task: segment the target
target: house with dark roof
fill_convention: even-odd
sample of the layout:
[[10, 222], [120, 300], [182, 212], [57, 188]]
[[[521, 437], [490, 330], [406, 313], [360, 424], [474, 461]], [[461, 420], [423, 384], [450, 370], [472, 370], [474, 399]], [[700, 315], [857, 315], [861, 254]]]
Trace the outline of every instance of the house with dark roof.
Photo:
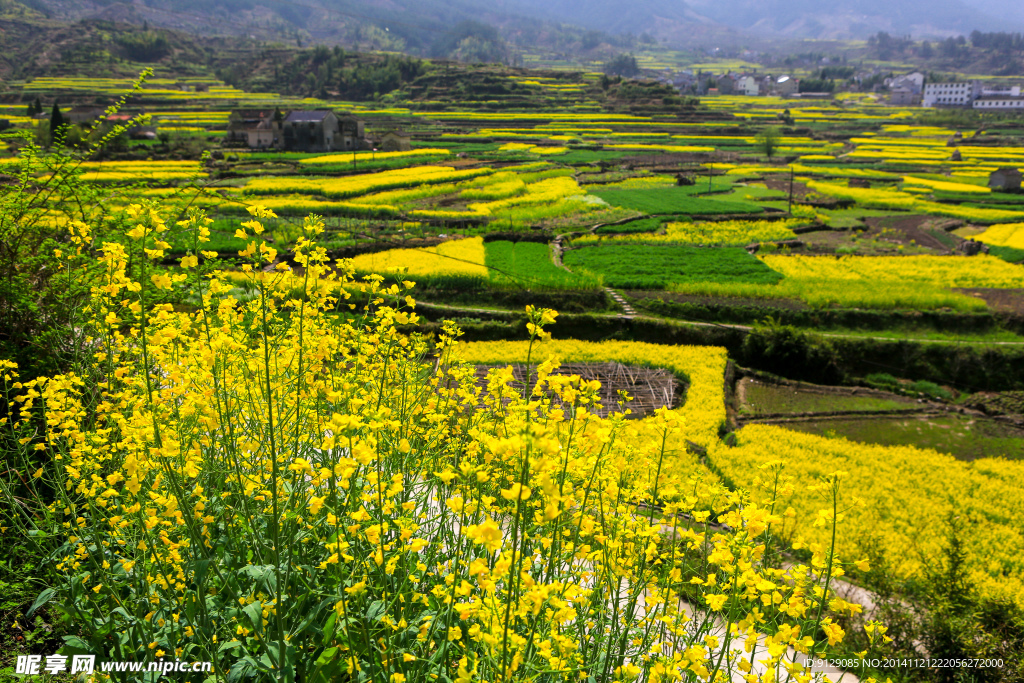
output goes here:
[[273, 120], [275, 110], [243, 109], [231, 111], [228, 119], [227, 132], [223, 143], [230, 146], [243, 145], [249, 145], [249, 131], [258, 127], [264, 122]]
[[337, 149], [345, 151], [368, 149], [371, 147], [365, 137], [365, 130], [364, 123], [355, 116], [351, 114], [343, 114], [338, 117], [341, 142]]
[[66, 121], [73, 124], [82, 124], [91, 123], [105, 116], [105, 107], [99, 106], [79, 105], [74, 107], [64, 115]]
[[410, 136], [401, 130], [391, 130], [384, 133], [381, 138], [379, 144], [379, 149], [386, 152], [401, 151], [408, 151], [412, 150]]
[[292, 111], [284, 118], [282, 130], [282, 141], [284, 149], [290, 151], [321, 152], [335, 151], [342, 143], [340, 134], [338, 117], [331, 110], [313, 110], [311, 111]]
[[988, 187], [995, 190], [1021, 190], [1022, 174], [1017, 168], [1011, 167], [1003, 167], [991, 172], [988, 183]]
[[799, 88], [799, 79], [793, 77], [788, 75], [782, 75], [774, 82], [774, 90], [777, 95], [782, 96], [792, 95], [798, 92]]
[[365, 136], [364, 123], [352, 114], [337, 115], [330, 110], [294, 110], [284, 114], [277, 110], [234, 110], [229, 117], [224, 143], [227, 146], [245, 146], [255, 149], [273, 148], [294, 151], [318, 152], [347, 151], [369, 149]]

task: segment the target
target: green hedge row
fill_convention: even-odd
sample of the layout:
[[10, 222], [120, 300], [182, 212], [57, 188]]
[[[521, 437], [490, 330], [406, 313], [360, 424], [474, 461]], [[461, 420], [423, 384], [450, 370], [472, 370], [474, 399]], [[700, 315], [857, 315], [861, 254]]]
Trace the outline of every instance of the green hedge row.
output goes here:
[[[689, 325], [664, 321], [583, 314], [562, 314], [549, 329], [554, 337], [598, 341], [610, 339], [632, 340], [666, 344], [723, 346], [740, 365], [793, 379], [824, 384], [854, 384], [867, 375], [881, 373], [912, 380], [922, 380], [950, 386], [962, 391], [1003, 391], [1024, 389], [1024, 348], [1009, 346], [981, 346], [860, 339], [826, 338], [783, 325], [760, 326], [750, 331], [732, 328]], [[527, 339], [524, 315], [505, 313], [485, 321], [478, 312], [466, 312], [466, 316], [480, 321], [463, 324], [465, 340]], [[436, 319], [460, 317], [450, 311]], [[436, 322], [427, 325], [428, 331], [440, 325]]]
[[904, 328], [923, 328], [950, 333], [971, 334], [1004, 330], [1024, 335], [1024, 317], [999, 312], [967, 313], [948, 311], [916, 311], [849, 309], [819, 309], [801, 306], [794, 308], [753, 303], [724, 301], [720, 302], [677, 300], [658, 292], [642, 292], [630, 291], [625, 294], [635, 308], [666, 317], [699, 321], [736, 324], [755, 324], [769, 316], [785, 324], [799, 327], [860, 329], [879, 331]]

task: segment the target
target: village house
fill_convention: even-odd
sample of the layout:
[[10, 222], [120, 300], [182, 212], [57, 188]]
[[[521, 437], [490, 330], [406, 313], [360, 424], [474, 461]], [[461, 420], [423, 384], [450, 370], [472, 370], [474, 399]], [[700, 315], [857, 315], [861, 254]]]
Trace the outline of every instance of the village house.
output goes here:
[[378, 145], [378, 149], [388, 152], [397, 151], [411, 151], [411, 145], [410, 137], [405, 133], [399, 130], [392, 130], [384, 133]]
[[756, 96], [760, 94], [760, 90], [757, 77], [749, 74], [740, 77], [737, 81], [737, 89], [739, 93], [750, 96]]
[[998, 169], [990, 174], [988, 183], [988, 187], [994, 190], [1011, 191], [1020, 190], [1021, 186], [1022, 176], [1021, 172], [1016, 168], [1012, 167], [1004, 167]]
[[369, 149], [365, 136], [364, 123], [351, 114], [337, 115], [329, 110], [295, 110], [284, 114], [278, 110], [236, 110], [230, 114], [224, 142], [225, 146], [244, 146], [254, 149], [280, 149], [292, 151], [324, 152]]
[[733, 75], [728, 73], [720, 76], [713, 77], [719, 94], [728, 95], [734, 94], [735, 90], [735, 80]]
[[338, 118], [331, 110], [291, 111], [285, 118], [282, 127], [282, 140], [284, 149], [290, 151], [323, 152], [335, 151], [341, 143], [340, 139], [336, 142], [336, 138], [341, 138]]
[[125, 134], [131, 139], [140, 140], [153, 140], [157, 138], [158, 134], [158, 127], [154, 124], [143, 125], [141, 121], [136, 119], [140, 114], [132, 113], [120, 112], [112, 115], [103, 116], [101, 126], [104, 131], [109, 130], [115, 126], [121, 125], [126, 126]]
[[992, 110], [1007, 110], [1024, 109], [1024, 99], [1021, 95], [1019, 85], [1010, 87], [1002, 87], [984, 88], [980, 96], [973, 101], [972, 105], [973, 109]]
[[249, 145], [249, 130], [258, 128], [262, 122], [272, 120], [275, 114], [275, 110], [240, 109], [232, 111], [228, 118], [227, 131], [224, 142], [227, 146]]
[[913, 106], [919, 104], [918, 96], [911, 90], [907, 88], [895, 88], [890, 90], [889, 102], [893, 105], [900, 106]]
[[335, 149], [347, 151], [365, 149], [369, 149], [370, 146], [365, 138], [365, 134], [364, 123], [355, 116], [350, 114], [344, 114], [338, 117], [339, 124], [340, 144]]
[[74, 107], [68, 112], [64, 114], [64, 118], [68, 123], [80, 125], [83, 124], [90, 124], [105, 116], [105, 107], [92, 105], [79, 105]]
[[982, 90], [980, 82], [976, 81], [953, 83], [930, 83], [924, 86], [924, 92], [922, 102], [922, 107], [971, 107], [976, 99], [982, 95]]
[[784, 96], [792, 95], [798, 92], [799, 88], [799, 80], [788, 75], [782, 75], [775, 81], [774, 86], [775, 95]]
[[924, 75], [920, 72], [914, 72], [885, 79], [884, 84], [892, 90], [903, 89], [908, 90], [915, 95], [921, 95], [924, 85]]

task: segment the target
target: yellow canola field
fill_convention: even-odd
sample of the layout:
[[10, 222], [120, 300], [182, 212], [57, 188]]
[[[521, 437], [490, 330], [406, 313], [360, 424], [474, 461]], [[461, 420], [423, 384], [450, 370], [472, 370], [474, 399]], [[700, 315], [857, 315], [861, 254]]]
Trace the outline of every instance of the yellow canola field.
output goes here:
[[607, 144], [603, 146], [606, 149], [632, 150], [639, 151], [651, 151], [675, 153], [693, 153], [714, 152], [717, 148], [710, 146], [682, 145], [637, 144], [633, 144], [623, 143], [621, 144]]
[[809, 188], [824, 195], [853, 200], [864, 207], [913, 210], [936, 215], [943, 215], [981, 222], [1013, 221], [1024, 218], [1024, 212], [1003, 209], [979, 208], [923, 200], [910, 193], [892, 189], [878, 188], [859, 188], [838, 185], [806, 178], [799, 178]]
[[992, 245], [1010, 247], [1024, 250], [1024, 223], [1014, 223], [1010, 224], [999, 224], [990, 226], [983, 234], [974, 237], [979, 241]]
[[[689, 381], [684, 405], [672, 411], [681, 421], [680, 431], [668, 435], [665, 454], [672, 454], [663, 465], [662, 480], [682, 483], [695, 473], [708, 481], [715, 478], [686, 448], [686, 439], [708, 448], [718, 440], [718, 433], [726, 418], [724, 395], [724, 373], [728, 354], [722, 347], [678, 346], [621, 341], [589, 342], [574, 340], [549, 340], [534, 346], [530, 363], [535, 365], [552, 358], [560, 362], [622, 363], [629, 365], [667, 369]], [[529, 345], [527, 341], [461, 342], [458, 347], [458, 358], [470, 363], [499, 365], [526, 362]], [[625, 436], [626, 440], [637, 445], [654, 440], [659, 443], [663, 435], [658, 432], [658, 419], [649, 417], [629, 423]], [[645, 461], [633, 463], [636, 473], [653, 480], [657, 463]]]
[[399, 271], [411, 276], [450, 275], [465, 275], [487, 277], [488, 273], [485, 263], [485, 252], [482, 236], [466, 239], [448, 241], [433, 247], [413, 249], [395, 249], [382, 252], [358, 255], [353, 260], [357, 272], [386, 274]]
[[449, 150], [441, 148], [422, 148], [413, 150], [386, 152], [365, 151], [348, 153], [342, 152], [300, 159], [298, 163], [306, 165], [328, 164], [349, 163], [353, 161], [378, 160], [425, 156], [447, 156], [451, 154]]
[[450, 182], [472, 178], [491, 173], [490, 168], [458, 170], [443, 166], [416, 166], [374, 173], [355, 175], [336, 178], [259, 178], [248, 181], [244, 189], [245, 193], [260, 194], [276, 194], [295, 193], [318, 194], [331, 198], [347, 198], [381, 190], [411, 187], [426, 183]]
[[784, 472], [799, 484], [782, 504], [796, 510], [794, 535], [812, 543], [828, 544], [825, 529], [812, 525], [823, 500], [807, 486], [826, 474], [843, 471], [841, 509], [845, 512], [839, 527], [837, 553], [850, 559], [876, 554], [900, 577], [924, 577], [924, 572], [940, 566], [948, 540], [951, 518], [958, 517], [963, 526], [961, 536], [967, 556], [968, 581], [988, 596], [1008, 596], [1024, 607], [1024, 533], [1018, 521], [1024, 516], [1024, 490], [1018, 484], [1024, 477], [1024, 462], [990, 458], [966, 462], [932, 450], [905, 446], [877, 446], [801, 433], [766, 425], [748, 425], [736, 432], [738, 447], [718, 446], [713, 453], [713, 463], [735, 485], [748, 490], [758, 489], [758, 480], [769, 479], [769, 471], [760, 467], [775, 460], [784, 463]]
[[709, 281], [672, 284], [670, 290], [696, 295], [733, 297], [786, 298], [801, 300], [814, 307], [872, 308], [925, 310], [947, 307], [962, 311], [986, 309], [985, 301], [950, 290], [954, 287], [1024, 288], [1024, 269], [991, 256], [845, 256], [841, 257], [768, 254], [758, 257], [769, 267], [785, 276], [775, 285], [747, 283], [720, 283]]
[[760, 257], [770, 268], [792, 279], [843, 282], [849, 281], [918, 283], [943, 287], [989, 287], [1001, 289], [1015, 289], [1024, 286], [1024, 268], [991, 256], [936, 256], [926, 255], [904, 256], [843, 256], [839, 258], [828, 256], [789, 256], [768, 255]]
[[989, 255], [967, 256], [948, 256], [918, 255], [897, 257], [847, 256], [842, 257], [765, 255], [760, 257], [768, 266], [788, 278], [826, 282], [913, 283], [945, 288], [958, 287], [1024, 288], [1024, 269]]
[[903, 179], [905, 188], [908, 186], [923, 186], [929, 190], [937, 190], [950, 192], [973, 193], [991, 193], [991, 189], [985, 186], [980, 185], [936, 180], [917, 176], [904, 176]]
[[648, 243], [655, 242], [709, 245], [742, 245], [754, 242], [775, 241], [796, 238], [792, 228], [808, 222], [798, 219], [779, 221], [748, 221], [742, 220], [699, 222], [691, 223], [678, 222], [666, 223], [664, 233], [635, 233], [605, 236], [601, 235], [585, 235], [574, 239], [574, 243], [585, 243], [605, 241], [612, 242], [635, 242]]

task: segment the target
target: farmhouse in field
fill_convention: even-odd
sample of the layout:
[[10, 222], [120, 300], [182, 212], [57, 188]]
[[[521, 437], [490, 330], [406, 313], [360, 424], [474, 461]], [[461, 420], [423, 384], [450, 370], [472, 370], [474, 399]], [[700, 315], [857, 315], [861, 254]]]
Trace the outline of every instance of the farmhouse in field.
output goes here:
[[383, 134], [379, 143], [378, 149], [386, 152], [401, 151], [411, 151], [411, 146], [410, 137], [405, 133], [399, 130], [392, 130]]
[[224, 142], [231, 146], [239, 146], [244, 145], [253, 147], [274, 145], [255, 145], [250, 142], [260, 142], [260, 135], [250, 136], [250, 132], [262, 128], [269, 129], [270, 122], [275, 118], [275, 110], [242, 109], [232, 111], [228, 120], [227, 131]]
[[365, 134], [364, 123], [355, 116], [350, 114], [344, 114], [338, 117], [339, 124], [340, 142], [335, 148], [337, 150], [350, 150], [368, 149], [369, 145], [365, 138]]
[[738, 91], [745, 95], [752, 96], [756, 96], [760, 94], [760, 90], [758, 80], [756, 76], [747, 74], [740, 77], [737, 82], [737, 87]]
[[778, 95], [783, 96], [792, 95], [798, 92], [799, 88], [799, 80], [788, 75], [782, 75], [775, 81], [774, 86], [775, 91]]
[[[321, 110], [305, 111], [297, 110], [289, 113], [285, 118], [283, 124], [282, 137], [284, 149], [289, 151], [322, 152], [334, 151], [338, 148], [334, 139], [341, 137], [338, 117], [329, 110]], [[340, 138], [337, 144], [341, 144]]]
[[90, 124], [104, 117], [106, 111], [104, 106], [77, 105], [64, 115], [66, 121], [72, 124]]
[[1021, 172], [1017, 168], [1009, 167], [1004, 167], [998, 169], [990, 174], [988, 185], [991, 189], [1007, 191], [1008, 190], [1020, 190], [1021, 186], [1022, 176]]
[[254, 149], [279, 149], [291, 151], [318, 152], [349, 151], [369, 148], [365, 138], [364, 123], [351, 114], [337, 115], [329, 109], [317, 110], [294, 110], [285, 114], [278, 110], [236, 110], [230, 114], [224, 142], [226, 146], [244, 146]]
[[890, 104], [897, 106], [913, 106], [919, 103], [919, 98], [911, 89], [903, 87], [891, 88], [889, 98]]

